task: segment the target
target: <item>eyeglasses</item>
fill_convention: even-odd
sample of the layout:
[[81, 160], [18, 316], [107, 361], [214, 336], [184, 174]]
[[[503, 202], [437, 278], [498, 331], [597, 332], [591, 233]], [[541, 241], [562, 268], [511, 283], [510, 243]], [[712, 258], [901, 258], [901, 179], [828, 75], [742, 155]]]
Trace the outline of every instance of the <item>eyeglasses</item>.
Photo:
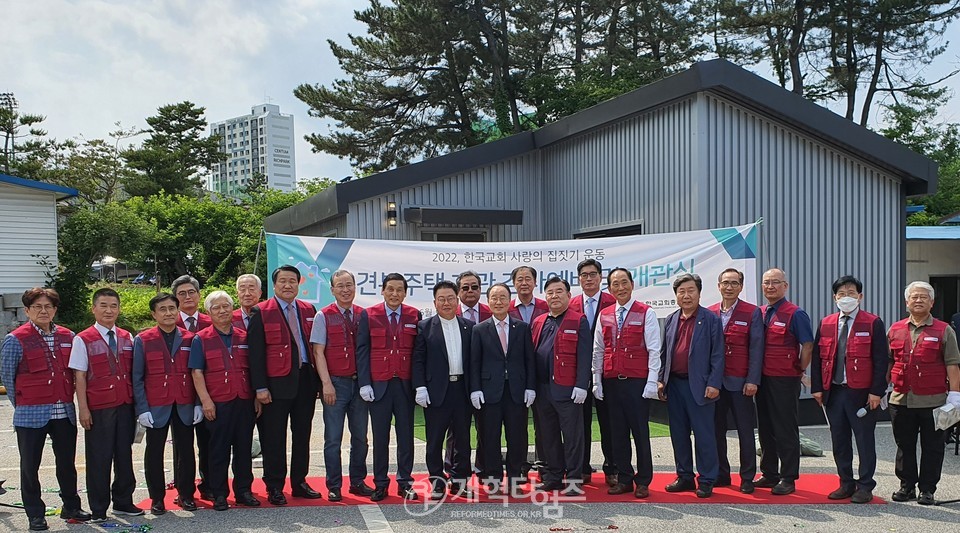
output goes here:
[[340, 290], [351, 289], [355, 287], [355, 284], [350, 283], [348, 284], [340, 284], [334, 285], [333, 289]]
[[226, 304], [216, 304], [212, 305], [209, 309], [209, 311], [214, 312], [224, 310], [233, 310], [233, 306], [225, 303]]
[[448, 297], [435, 297], [435, 301], [439, 304], [448, 303], [456, 303], [457, 301], [457, 297], [455, 296], [450, 296]]
[[741, 285], [742, 284], [738, 281], [722, 281], [718, 284], [723, 287], [737, 287]]
[[594, 271], [590, 271], [588, 272], [583, 272], [579, 274], [580, 279], [581, 278], [590, 279], [595, 278], [600, 276], [599, 272]]
[[35, 304], [28, 307], [33, 311], [38, 312], [45, 311], [50, 312], [56, 309], [56, 307], [52, 305], [48, 304]]
[[787, 283], [783, 280], [766, 280], [762, 281], [762, 286], [778, 286], [782, 284]]
[[464, 285], [460, 287], [460, 290], [465, 290], [476, 291], [480, 290], [480, 285], [476, 284], [472, 284], [474, 285]]
[[197, 295], [198, 291], [194, 289], [189, 289], [191, 290], [183, 291], [179, 291], [175, 294], [180, 297], [191, 296]]
[[510, 297], [509, 296], [499, 295], [492, 295], [488, 297], [488, 301], [491, 302], [509, 301]]

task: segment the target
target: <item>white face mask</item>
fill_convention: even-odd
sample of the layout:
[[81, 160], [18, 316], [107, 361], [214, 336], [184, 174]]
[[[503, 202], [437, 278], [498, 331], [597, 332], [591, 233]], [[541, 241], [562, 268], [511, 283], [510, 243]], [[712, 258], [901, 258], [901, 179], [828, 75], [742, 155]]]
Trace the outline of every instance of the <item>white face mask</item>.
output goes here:
[[847, 314], [851, 313], [853, 311], [859, 306], [860, 302], [859, 298], [847, 297], [842, 297], [835, 302], [838, 308], [842, 313]]

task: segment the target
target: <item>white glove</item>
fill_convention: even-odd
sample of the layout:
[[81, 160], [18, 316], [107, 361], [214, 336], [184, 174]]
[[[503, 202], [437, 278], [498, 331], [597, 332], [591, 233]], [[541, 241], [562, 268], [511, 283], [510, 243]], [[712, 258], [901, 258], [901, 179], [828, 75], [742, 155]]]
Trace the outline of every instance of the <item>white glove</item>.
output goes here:
[[471, 393], [470, 397], [473, 407], [478, 410], [481, 409], [481, 406], [484, 402], [484, 396], [482, 391], [476, 391]]
[[573, 387], [571, 398], [575, 404], [582, 404], [585, 402], [587, 395], [587, 391], [577, 387]]
[[645, 386], [642, 395], [643, 398], [650, 399], [659, 399], [658, 388], [658, 383], [655, 381], [648, 381]]
[[149, 428], [154, 428], [153, 423], [154, 421], [151, 413], [148, 411], [138, 416], [138, 420], [140, 424], [144, 427]]
[[359, 394], [361, 398], [365, 401], [370, 402], [374, 402], [374, 391], [372, 386], [368, 385], [360, 388]]
[[960, 392], [954, 391], [949, 391], [947, 398], [947, 403], [952, 404], [955, 408], [960, 409]]
[[198, 405], [194, 407], [193, 418], [193, 424], [195, 425], [200, 423], [204, 418], [202, 407]]
[[595, 398], [599, 400], [604, 400], [604, 395], [603, 391], [602, 382], [598, 380], [595, 380], [594, 385], [592, 391]]
[[416, 390], [416, 398], [415, 400], [417, 404], [424, 408], [426, 408], [430, 403], [429, 395], [426, 387], [418, 387]]
[[536, 398], [536, 391], [528, 389], [524, 391], [524, 403], [527, 408], [531, 407], [534, 402]]

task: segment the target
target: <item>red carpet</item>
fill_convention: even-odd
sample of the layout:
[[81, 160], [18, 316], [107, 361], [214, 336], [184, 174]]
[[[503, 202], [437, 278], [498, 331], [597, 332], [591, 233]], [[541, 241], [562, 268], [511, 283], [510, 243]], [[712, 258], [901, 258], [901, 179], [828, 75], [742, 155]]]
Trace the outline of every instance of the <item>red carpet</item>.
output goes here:
[[[786, 496], [772, 496], [769, 489], [758, 489], [751, 495], [741, 494], [738, 489], [739, 478], [735, 477], [733, 486], [715, 489], [712, 498], [698, 499], [693, 492], [667, 493], [663, 488], [675, 479], [674, 473], [655, 473], [653, 482], [650, 487], [650, 497], [644, 500], [637, 500], [630, 494], [611, 496], [606, 493], [607, 487], [603, 485], [601, 476], [594, 475], [595, 484], [584, 485], [584, 495], [580, 497], [559, 497], [560, 501], [575, 503], [601, 503], [646, 502], [662, 504], [796, 504], [813, 505], [850, 503], [849, 500], [830, 501], [826, 496], [838, 487], [838, 477], [833, 474], [802, 474], [797, 483], [797, 492]], [[284, 491], [290, 506], [336, 506], [370, 504], [369, 498], [355, 496], [347, 492], [348, 479], [344, 479], [343, 501], [336, 503], [329, 502], [326, 498], [327, 492], [324, 477], [312, 477], [308, 479], [310, 486], [324, 494], [324, 498], [312, 500], [291, 497], [288, 484]], [[472, 500], [448, 496], [444, 503], [468, 503], [503, 502], [502, 498], [492, 498], [482, 495]], [[262, 507], [271, 507], [266, 501], [266, 492], [262, 480], [258, 478], [253, 483], [252, 491], [262, 502]], [[426, 474], [415, 475], [415, 489], [420, 493], [421, 503], [427, 491]], [[391, 481], [388, 497], [379, 504], [402, 504], [403, 500], [396, 495], [396, 485]], [[168, 510], [179, 509], [173, 502], [176, 496], [176, 490], [167, 490], [165, 504]], [[509, 499], [518, 503], [531, 502], [530, 485], [526, 485], [521, 498]], [[537, 502], [559, 498], [556, 494], [537, 493]], [[211, 502], [197, 499], [198, 507], [211, 508]], [[151, 502], [148, 498], [139, 504], [140, 508], [149, 509]], [[886, 503], [882, 498], [875, 497], [872, 503], [877, 504]], [[230, 506], [234, 506], [233, 498], [229, 498]]]

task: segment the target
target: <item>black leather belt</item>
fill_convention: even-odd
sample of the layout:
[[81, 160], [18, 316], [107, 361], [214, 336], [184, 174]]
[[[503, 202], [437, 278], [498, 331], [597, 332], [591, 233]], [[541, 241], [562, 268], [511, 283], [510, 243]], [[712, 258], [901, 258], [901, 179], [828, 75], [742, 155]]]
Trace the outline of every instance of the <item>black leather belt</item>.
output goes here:
[[452, 382], [456, 382], [462, 380], [464, 375], [460, 374], [458, 375], [450, 375], [449, 377], [449, 381]]
[[679, 379], [688, 379], [688, 374], [671, 373], [671, 377], [673, 377]]

